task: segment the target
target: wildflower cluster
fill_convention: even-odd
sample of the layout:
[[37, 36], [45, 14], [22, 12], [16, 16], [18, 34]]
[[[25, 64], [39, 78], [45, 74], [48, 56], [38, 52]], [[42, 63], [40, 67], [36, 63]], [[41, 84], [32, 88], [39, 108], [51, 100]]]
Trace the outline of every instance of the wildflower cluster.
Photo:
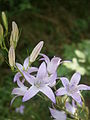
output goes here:
[[[72, 75], [70, 82], [67, 77], [62, 77], [58, 76], [57, 71], [58, 67], [65, 62], [69, 63], [67, 62], [69, 61], [61, 61], [63, 60], [59, 57], [55, 57], [55, 55], [50, 61], [49, 57], [44, 54], [40, 53], [44, 43], [43, 41], [40, 41], [36, 46], [28, 57], [27, 57], [22, 65], [19, 63], [15, 62], [15, 51], [19, 37], [19, 32], [17, 24], [14, 22], [12, 22], [12, 29], [10, 39], [10, 46], [8, 54], [9, 60], [9, 65], [10, 65], [12, 70], [17, 72], [14, 77], [14, 83], [18, 84], [17, 85], [17, 87], [12, 90], [12, 95], [14, 95], [16, 96], [12, 99], [11, 104], [12, 104], [16, 97], [22, 96], [22, 102], [28, 101], [36, 95], [38, 94], [42, 95], [43, 94], [46, 98], [50, 98], [47, 100], [50, 100], [52, 104], [52, 109], [49, 105], [49, 108], [51, 115], [54, 120], [65, 120], [70, 118], [72, 120], [72, 119], [77, 120], [81, 120], [80, 112], [81, 112], [82, 110], [86, 117], [85, 119], [88, 120], [88, 110], [86, 106], [85, 107], [85, 102], [83, 96], [81, 95], [81, 91], [84, 90], [90, 90], [90, 86], [85, 85], [83, 84], [79, 84], [81, 77], [80, 73], [77, 72]], [[33, 62], [35, 62], [39, 54], [40, 57], [39, 62], [40, 62], [40, 66], [39, 67], [33, 66], [32, 65]], [[21, 107], [16, 109], [17, 112], [20, 111], [22, 115], [24, 109], [25, 108], [21, 106]], [[5, 38], [3, 36], [3, 28], [0, 24], [0, 30], [1, 38]], [[2, 47], [2, 42], [0, 47], [5, 48], [7, 52], [8, 51], [5, 45]], [[7, 27], [6, 22], [7, 24], [6, 20], [4, 20], [5, 27]], [[60, 86], [60, 81], [62, 84], [61, 88]], [[3, 19], [5, 19], [6, 19], [5, 14]], [[0, 39], [0, 43], [1, 41], [3, 39]]]

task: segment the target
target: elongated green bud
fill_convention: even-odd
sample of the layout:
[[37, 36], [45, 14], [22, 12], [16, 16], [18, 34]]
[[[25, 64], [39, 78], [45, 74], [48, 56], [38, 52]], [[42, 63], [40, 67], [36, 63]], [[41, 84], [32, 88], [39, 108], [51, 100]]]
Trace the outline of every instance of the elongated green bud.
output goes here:
[[15, 65], [15, 50], [13, 46], [11, 46], [9, 50], [8, 56], [9, 60], [9, 63], [11, 67], [14, 67]]
[[1, 24], [0, 25], [0, 44], [2, 47], [3, 35], [3, 28]]
[[17, 24], [13, 21], [12, 24], [12, 30], [10, 38], [10, 46], [14, 46], [16, 48], [19, 37], [19, 32]]
[[7, 32], [8, 30], [8, 25], [7, 18], [5, 12], [2, 12], [2, 18], [4, 26], [6, 30]]
[[40, 41], [33, 50], [30, 56], [30, 61], [31, 63], [35, 61], [41, 50], [43, 46], [44, 42], [42, 41]]

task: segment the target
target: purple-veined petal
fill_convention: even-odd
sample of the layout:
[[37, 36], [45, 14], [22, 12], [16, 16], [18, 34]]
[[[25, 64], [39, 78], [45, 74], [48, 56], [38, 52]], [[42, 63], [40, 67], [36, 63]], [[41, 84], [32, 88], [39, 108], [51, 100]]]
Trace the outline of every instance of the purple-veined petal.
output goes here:
[[30, 99], [36, 95], [39, 91], [40, 90], [36, 88], [38, 87], [32, 86], [27, 90], [27, 91], [24, 96], [22, 101], [24, 102]]
[[24, 84], [19, 80], [17, 80], [17, 83], [20, 88], [26, 88], [27, 89], [26, 85], [25, 87]]
[[65, 77], [60, 77], [60, 79], [64, 87], [67, 87], [69, 84], [69, 80]]
[[43, 64], [42, 62], [38, 70], [37, 74], [37, 78], [42, 78], [46, 77], [47, 73], [46, 69], [46, 65], [44, 61]]
[[[44, 57], [43, 61], [44, 59], [47, 64], [48, 64], [49, 61], [50, 63], [50, 59], [48, 58], [49, 57], [44, 54], [40, 53], [40, 55]], [[42, 58], [41, 57], [41, 59], [42, 59]]]
[[47, 86], [45, 86], [41, 88], [40, 91], [46, 95], [53, 103], [56, 103], [55, 96], [51, 88]]
[[50, 87], [54, 87], [56, 85], [56, 81], [52, 82], [54, 83], [49, 83], [49, 85]]
[[33, 85], [35, 81], [35, 77], [31, 75], [28, 73], [24, 72], [24, 74], [23, 74], [27, 82], [31, 84], [32, 85]]
[[27, 90], [27, 89], [22, 88], [24, 89], [18, 88], [14, 88], [12, 92], [12, 94], [19, 95], [19, 96], [23, 96]]
[[27, 71], [28, 73], [37, 72], [38, 70], [38, 68], [34, 67], [29, 67]]
[[49, 86], [52, 87], [55, 85], [57, 77], [57, 73], [56, 72], [50, 76], [48, 80], [49, 82]]
[[23, 66], [21, 64], [17, 63], [16, 64], [17, 68], [21, 71], [23, 70]]
[[75, 100], [72, 100], [72, 106], [75, 108], [77, 108], [77, 105], [75, 104]]
[[66, 102], [65, 106], [67, 111], [73, 114], [74, 114], [76, 110], [74, 106], [73, 106], [68, 102]]
[[53, 57], [51, 60], [51, 62], [57, 66], [60, 64], [61, 58], [59, 57]]
[[18, 96], [19, 98], [19, 95], [15, 96], [14, 96], [10, 103], [10, 107], [14, 101]]
[[29, 65], [29, 57], [28, 57], [24, 60], [24, 64], [23, 65], [25, 69], [26, 70]]
[[76, 93], [78, 92], [74, 93], [71, 95], [73, 99], [77, 102], [82, 105], [82, 101], [80, 95], [80, 93]]
[[79, 72], [75, 72], [77, 73], [74, 73], [71, 79], [70, 84], [75, 85], [77, 85], [79, 82], [81, 78], [81, 76]]
[[19, 81], [19, 79], [22, 75], [21, 76], [20, 72], [19, 72], [15, 74], [14, 81], [15, 83], [18, 79]]
[[55, 120], [66, 120], [66, 114], [62, 111], [57, 110], [55, 109], [49, 108], [50, 112], [52, 116]]
[[90, 90], [90, 86], [84, 85], [85, 84], [81, 84], [79, 85], [78, 86], [78, 90]]
[[65, 88], [63, 87], [59, 88], [56, 92], [56, 96], [59, 96], [67, 94], [67, 92]]
[[58, 57], [54, 57], [50, 60], [52, 61], [48, 63], [47, 66], [47, 71], [50, 73], [48, 74], [52, 74], [56, 72], [58, 65], [59, 67], [60, 61], [61, 59]]
[[45, 58], [40, 58], [39, 61], [45, 61]]

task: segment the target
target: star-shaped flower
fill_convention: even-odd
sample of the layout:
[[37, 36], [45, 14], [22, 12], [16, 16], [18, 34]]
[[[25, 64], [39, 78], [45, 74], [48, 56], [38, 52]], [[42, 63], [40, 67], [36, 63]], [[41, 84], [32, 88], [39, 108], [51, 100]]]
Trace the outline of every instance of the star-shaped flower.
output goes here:
[[80, 90], [90, 90], [90, 86], [89, 86], [82, 84], [78, 85], [81, 77], [80, 73], [76, 72], [77, 73], [74, 73], [72, 77], [70, 83], [69, 80], [65, 77], [61, 77], [60, 79], [64, 87], [59, 88], [56, 92], [56, 95], [59, 96], [67, 94], [67, 95], [72, 97], [75, 101], [81, 104], [82, 104], [82, 102], [80, 94]]
[[48, 76], [48, 75], [45, 62], [43, 62], [40, 66], [37, 73], [36, 77], [28, 74], [29, 73], [25, 73], [24, 76], [27, 81], [32, 85], [24, 95], [23, 100], [23, 102], [28, 100], [35, 96], [38, 92], [41, 92], [45, 94], [51, 101], [55, 103], [56, 102], [55, 97], [55, 96], [52, 90], [49, 86], [51, 84], [56, 80], [56, 74], [54, 74], [49, 77]]
[[55, 120], [66, 120], [66, 115], [64, 111], [60, 111], [55, 109], [49, 108], [50, 110], [50, 112], [52, 116], [54, 119]]
[[51, 60], [48, 58], [49, 57], [44, 54], [39, 54], [44, 57], [39, 60], [45, 60], [45, 61], [47, 64], [47, 70], [49, 74], [51, 74], [55, 73], [57, 69], [60, 64], [61, 58], [57, 57], [53, 57]]
[[[15, 77], [14, 77], [14, 82], [16, 82], [17, 80], [20, 79], [21, 76], [22, 76], [22, 75], [26, 70], [28, 73], [36, 72], [39, 69], [35, 67], [29, 67], [29, 57], [28, 57], [24, 60], [24, 64], [22, 65], [20, 63], [16, 63], [16, 65], [18, 69], [20, 72], [16, 73]], [[20, 72], [22, 72], [20, 73]], [[22, 73], [22, 74], [21, 74]]]

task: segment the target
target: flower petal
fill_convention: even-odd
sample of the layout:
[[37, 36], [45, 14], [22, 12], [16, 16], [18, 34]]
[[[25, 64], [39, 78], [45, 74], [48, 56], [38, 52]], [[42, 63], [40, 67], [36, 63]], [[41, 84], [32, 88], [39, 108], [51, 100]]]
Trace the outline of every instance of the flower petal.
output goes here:
[[10, 103], [10, 107], [14, 101], [19, 95], [18, 95], [14, 97], [13, 97]]
[[32, 85], [33, 85], [35, 81], [35, 77], [26, 72], [23, 73], [23, 74], [26, 80], [26, 81]]
[[45, 86], [41, 88], [40, 91], [46, 95], [53, 103], [56, 103], [55, 96], [51, 88], [47, 86]]
[[67, 111], [73, 114], [74, 114], [76, 109], [68, 102], [66, 102], [65, 106]]
[[21, 64], [17, 63], [16, 64], [17, 68], [21, 71], [23, 70], [23, 66]]
[[15, 88], [14, 88], [12, 92], [12, 94], [19, 95], [19, 96], [23, 96], [27, 90], [27, 89]]
[[78, 90], [90, 90], [90, 86], [84, 85], [85, 84], [81, 84], [79, 85], [78, 86]]
[[36, 67], [29, 67], [27, 71], [28, 73], [37, 72], [38, 70], [38, 68]]
[[64, 87], [67, 87], [69, 84], [69, 80], [65, 77], [60, 77], [60, 79]]
[[49, 108], [51, 114], [54, 119], [55, 117], [55, 120], [66, 120], [66, 114], [62, 111], [57, 110], [55, 109]]
[[54, 57], [50, 60], [52, 61], [47, 64], [47, 69], [50, 75], [51, 74], [52, 74], [56, 72], [58, 65], [59, 67], [60, 61], [61, 59], [58, 57]]
[[81, 76], [79, 72], [75, 72], [77, 73], [74, 73], [71, 79], [70, 84], [75, 85], [77, 85], [79, 82], [81, 78]]
[[26, 71], [27, 67], [29, 67], [29, 57], [27, 57], [24, 61], [23, 67], [24, 65], [24, 67]]
[[40, 90], [35, 87], [35, 86], [31, 86], [27, 91], [24, 96], [22, 101], [24, 102], [30, 99], [36, 95], [39, 91]]
[[[50, 59], [48, 58], [49, 57], [44, 54], [40, 53], [40, 55], [44, 57], [45, 62], [48, 64], [49, 61], [50, 63]], [[42, 57], [41, 60], [43, 60]]]
[[15, 74], [14, 81], [15, 83], [18, 79], [19, 81], [19, 79], [22, 75], [21, 76], [20, 72], [19, 72]]
[[26, 85], [25, 87], [23, 83], [24, 82], [22, 82], [19, 80], [17, 80], [17, 83], [20, 88], [26, 88], [27, 89]]
[[44, 61], [43, 64], [42, 62], [37, 73], [37, 78], [42, 78], [46, 77], [47, 73], [46, 69], [46, 65]]
[[56, 92], [56, 96], [59, 96], [67, 94], [67, 92], [65, 88], [63, 87], [59, 88]]
[[59, 57], [53, 57], [51, 60], [51, 62], [57, 66], [60, 64], [61, 58]]
[[49, 80], [49, 86], [52, 87], [56, 84], [57, 74], [56, 72], [50, 76], [48, 80]]
[[77, 102], [82, 105], [82, 101], [79, 93], [74, 93], [71, 95], [73, 99]]

